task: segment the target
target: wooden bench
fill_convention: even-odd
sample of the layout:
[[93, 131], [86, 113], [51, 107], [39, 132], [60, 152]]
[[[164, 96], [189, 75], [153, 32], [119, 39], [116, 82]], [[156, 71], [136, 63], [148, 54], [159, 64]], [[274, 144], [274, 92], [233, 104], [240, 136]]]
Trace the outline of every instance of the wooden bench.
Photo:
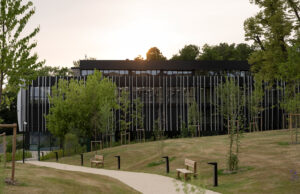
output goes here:
[[95, 155], [93, 159], [92, 157], [90, 160], [91, 164], [91, 168], [93, 163], [95, 164], [95, 166], [99, 166], [97, 165], [102, 164], [102, 167], [104, 167], [104, 156], [102, 155]]
[[[177, 177], [180, 178], [180, 173], [183, 173], [184, 175], [185, 180], [187, 180], [187, 175], [189, 174], [193, 174], [195, 178], [197, 175], [197, 163], [195, 161], [187, 159], [185, 159], [185, 163], [184, 163], [186, 167], [186, 169], [176, 169], [177, 173]], [[189, 167], [193, 168], [193, 171], [189, 170]]]

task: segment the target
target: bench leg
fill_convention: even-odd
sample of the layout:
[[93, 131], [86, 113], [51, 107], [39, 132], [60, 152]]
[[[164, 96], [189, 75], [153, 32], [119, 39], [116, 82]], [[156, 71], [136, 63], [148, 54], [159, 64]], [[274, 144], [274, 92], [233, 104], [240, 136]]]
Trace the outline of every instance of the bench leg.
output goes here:
[[178, 180], [180, 177], [180, 173], [181, 172], [177, 171], [177, 176]]
[[187, 175], [188, 174], [184, 173], [185, 182], [187, 179]]

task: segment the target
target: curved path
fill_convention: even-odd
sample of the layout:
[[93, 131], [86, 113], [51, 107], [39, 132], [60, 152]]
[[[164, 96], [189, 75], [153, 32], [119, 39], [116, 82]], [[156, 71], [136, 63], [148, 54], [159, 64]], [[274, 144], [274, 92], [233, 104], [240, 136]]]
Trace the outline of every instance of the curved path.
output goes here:
[[[149, 194], [163, 194], [184, 193], [182, 188], [193, 187], [189, 184], [184, 187], [182, 182], [172, 178], [164, 176], [154, 174], [124, 171], [110, 170], [93, 168], [71, 165], [64, 164], [52, 162], [27, 161], [26, 162], [27, 164], [29, 164], [46, 167], [53, 168], [61, 170], [74, 171], [88, 173], [108, 176], [116, 179], [128, 185], [138, 191], [142, 193]], [[208, 190], [201, 189], [201, 193], [212, 194], [216, 194], [218, 193]]]

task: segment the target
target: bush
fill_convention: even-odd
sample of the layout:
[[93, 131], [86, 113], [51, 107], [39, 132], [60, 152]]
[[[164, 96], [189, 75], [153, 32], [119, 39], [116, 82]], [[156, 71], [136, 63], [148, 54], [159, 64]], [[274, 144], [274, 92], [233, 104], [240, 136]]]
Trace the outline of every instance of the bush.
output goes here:
[[77, 154], [78, 154], [86, 152], [86, 146], [80, 146], [78, 143], [78, 147], [75, 147], [72, 149], [65, 150], [65, 151], [61, 149], [59, 150], [55, 150], [46, 154], [47, 155], [41, 156], [40, 155], [40, 159], [41, 161], [51, 159], [56, 158], [56, 156], [55, 152], [58, 152], [58, 156], [59, 158], [65, 156], [71, 156]]
[[[18, 150], [16, 151], [15, 160], [22, 160], [23, 158], [23, 152], [22, 150]], [[7, 151], [6, 156], [6, 162], [10, 162], [12, 159], [12, 153], [8, 153]], [[31, 158], [32, 156], [31, 152], [25, 151], [25, 158]], [[0, 154], [0, 162], [3, 162], [4, 160], [4, 154]]]
[[[6, 147], [7, 145], [6, 150], [7, 152], [12, 153], [12, 136], [8, 136], [11, 138], [7, 138], [7, 142]], [[22, 140], [18, 141], [20, 140], [16, 140], [16, 147], [17, 151], [19, 149], [23, 149], [23, 142]]]
[[69, 133], [65, 135], [64, 148], [65, 151], [70, 151], [77, 148], [78, 147], [80, 147], [78, 138], [75, 134]]
[[183, 137], [189, 137], [189, 131], [187, 127], [186, 128], [186, 124], [183, 120], [182, 124], [181, 133], [182, 138]]

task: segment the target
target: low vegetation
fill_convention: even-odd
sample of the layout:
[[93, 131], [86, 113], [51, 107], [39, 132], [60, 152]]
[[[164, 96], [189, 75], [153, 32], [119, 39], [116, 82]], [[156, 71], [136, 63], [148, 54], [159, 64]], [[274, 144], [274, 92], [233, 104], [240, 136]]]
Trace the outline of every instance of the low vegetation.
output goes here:
[[[300, 154], [298, 150], [300, 149], [300, 144], [294, 145], [288, 144], [283, 146], [281, 142], [288, 142], [290, 137], [289, 131], [285, 130], [272, 131], [249, 133], [244, 134], [240, 148], [241, 150], [239, 158], [239, 171], [232, 173], [227, 173], [228, 135], [206, 137], [190, 138], [172, 139], [164, 140], [163, 146], [157, 146], [162, 142], [158, 141], [120, 146], [97, 151], [105, 156], [105, 169], [117, 169], [117, 161], [115, 155], [121, 155], [121, 170], [153, 173], [168, 176], [176, 178], [176, 168], [183, 168], [184, 159], [187, 158], [197, 161], [198, 165], [198, 178], [190, 180], [191, 183], [200, 186], [204, 186], [209, 189], [223, 193], [298, 193], [300, 186], [299, 174], [300, 164], [299, 165]], [[213, 187], [213, 169], [207, 162], [218, 162], [219, 174], [219, 187]], [[68, 164], [81, 165], [80, 155], [69, 157], [59, 158], [59, 162]], [[166, 170], [165, 163], [161, 162], [162, 152], [172, 158], [170, 162], [170, 173], [166, 175]], [[89, 160], [95, 153], [84, 153], [84, 166], [90, 166]], [[50, 161], [55, 161], [55, 159], [51, 159]]]
[[126, 185], [114, 179], [104, 176], [89, 174], [85, 173], [64, 171], [42, 167], [38, 167], [30, 165], [17, 164], [16, 169], [16, 177], [17, 185], [13, 186], [5, 185], [4, 182], [5, 177], [9, 177], [10, 175], [11, 169], [6, 167], [5, 171], [1, 165], [0, 170], [0, 194], [24, 193], [39, 194], [41, 193], [46, 194], [69, 193], [76, 194], [86, 193], [91, 194], [106, 193], [127, 194], [138, 193], [138, 192]]

